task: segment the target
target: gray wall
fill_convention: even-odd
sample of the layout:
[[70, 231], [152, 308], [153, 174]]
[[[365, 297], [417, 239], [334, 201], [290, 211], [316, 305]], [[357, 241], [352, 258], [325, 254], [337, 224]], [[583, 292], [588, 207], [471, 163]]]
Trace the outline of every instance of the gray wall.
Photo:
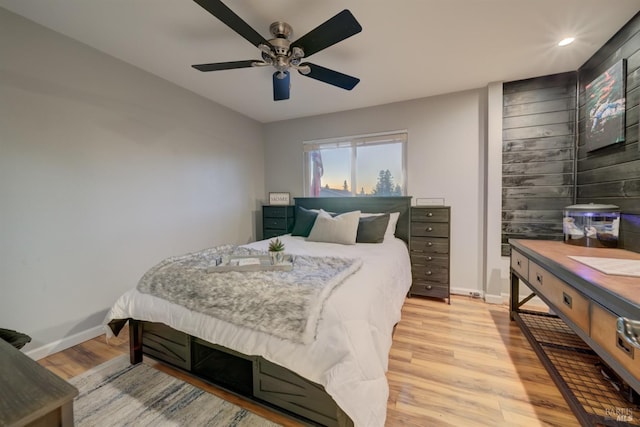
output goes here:
[[502, 220], [502, 255], [510, 256], [509, 239], [530, 239], [563, 240], [562, 211], [564, 207], [574, 204], [575, 186], [574, 164], [575, 160], [576, 120], [576, 72], [564, 73], [518, 81], [504, 83], [503, 112]]
[[[596, 203], [613, 204], [619, 206], [622, 213], [632, 214], [640, 214], [640, 146], [638, 134], [640, 111], [640, 13], [638, 13], [579, 69], [579, 135], [577, 147], [577, 203]], [[585, 140], [585, 130], [588, 120], [585, 93], [585, 86], [611, 66], [623, 59], [626, 60], [626, 106], [625, 141], [589, 152]]]
[[444, 198], [447, 205], [451, 205], [451, 286], [453, 291], [464, 293], [482, 290], [482, 281], [484, 193], [484, 163], [483, 147], [485, 143], [486, 91], [482, 89], [462, 92], [398, 103], [338, 113], [273, 123], [265, 125], [266, 191], [289, 191], [293, 197], [303, 195], [303, 141], [308, 140], [406, 129], [408, 133], [408, 195], [418, 198]]
[[264, 171], [262, 125], [163, 80], [42, 27], [0, 8], [0, 303], [0, 327], [16, 329], [31, 334], [33, 341], [26, 350], [48, 345], [53, 352], [60, 340], [73, 345], [73, 335], [98, 326], [110, 306], [121, 293], [135, 285], [142, 274], [162, 258], [222, 243], [246, 243], [255, 237], [256, 219], [264, 192]]

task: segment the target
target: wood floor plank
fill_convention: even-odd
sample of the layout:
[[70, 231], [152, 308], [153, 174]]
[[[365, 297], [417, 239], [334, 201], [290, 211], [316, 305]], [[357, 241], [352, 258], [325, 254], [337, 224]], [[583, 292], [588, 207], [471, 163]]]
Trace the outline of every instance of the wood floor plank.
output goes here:
[[[438, 300], [416, 297], [406, 299], [402, 312], [402, 319], [396, 328], [390, 353], [387, 377], [390, 387], [386, 426], [420, 427], [429, 426], [553, 426], [570, 427], [579, 425], [565, 401], [516, 324], [510, 320], [508, 306], [487, 304], [478, 299], [453, 295], [450, 305]], [[44, 366], [64, 378], [70, 378], [119, 355], [128, 353], [128, 333], [125, 328], [119, 336], [108, 341], [102, 336], [49, 356], [39, 361]], [[193, 384], [262, 416], [289, 427], [301, 425], [278, 414], [198, 380], [172, 368], [145, 358], [144, 362]]]

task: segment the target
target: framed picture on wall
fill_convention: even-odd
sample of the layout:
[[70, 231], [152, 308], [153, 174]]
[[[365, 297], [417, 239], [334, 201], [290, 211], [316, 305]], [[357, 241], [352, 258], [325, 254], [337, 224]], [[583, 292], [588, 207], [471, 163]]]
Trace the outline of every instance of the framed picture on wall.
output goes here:
[[616, 63], [588, 84], [585, 88], [586, 125], [585, 132], [586, 147], [589, 152], [614, 144], [624, 142], [625, 138], [625, 116], [626, 110], [625, 106], [626, 86], [626, 61], [622, 59]]

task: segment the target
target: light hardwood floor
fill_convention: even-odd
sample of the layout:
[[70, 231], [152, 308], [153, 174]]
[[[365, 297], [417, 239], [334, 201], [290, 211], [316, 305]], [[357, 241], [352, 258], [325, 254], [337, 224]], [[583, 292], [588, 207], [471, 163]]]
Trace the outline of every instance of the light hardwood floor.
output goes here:
[[[487, 304], [480, 300], [454, 295], [450, 305], [437, 300], [416, 297], [407, 299], [402, 310], [402, 319], [397, 326], [390, 355], [388, 377], [390, 392], [386, 425], [415, 427], [436, 426], [575, 426], [579, 425], [565, 401], [519, 329], [510, 319], [507, 306]], [[98, 337], [40, 360], [41, 364], [64, 378], [70, 378], [121, 354], [128, 354], [128, 335], [123, 331], [119, 338], [111, 339], [107, 344], [104, 337]], [[265, 409], [146, 358], [144, 363], [149, 363], [166, 372], [179, 377], [287, 427], [300, 425]]]

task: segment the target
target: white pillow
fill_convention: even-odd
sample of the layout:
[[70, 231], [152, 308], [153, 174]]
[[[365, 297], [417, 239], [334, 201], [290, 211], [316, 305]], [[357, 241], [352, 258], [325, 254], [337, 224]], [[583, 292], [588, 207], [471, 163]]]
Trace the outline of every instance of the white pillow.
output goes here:
[[318, 215], [307, 240], [311, 241], [344, 244], [352, 245], [356, 243], [356, 239], [361, 211], [355, 211], [349, 212], [333, 217], [325, 211], [321, 210]]
[[[400, 213], [398, 212], [389, 213], [390, 216], [386, 231], [385, 232], [385, 238], [393, 238], [395, 235], [396, 228]], [[360, 217], [380, 216], [385, 214], [383, 213], [362, 213]]]

